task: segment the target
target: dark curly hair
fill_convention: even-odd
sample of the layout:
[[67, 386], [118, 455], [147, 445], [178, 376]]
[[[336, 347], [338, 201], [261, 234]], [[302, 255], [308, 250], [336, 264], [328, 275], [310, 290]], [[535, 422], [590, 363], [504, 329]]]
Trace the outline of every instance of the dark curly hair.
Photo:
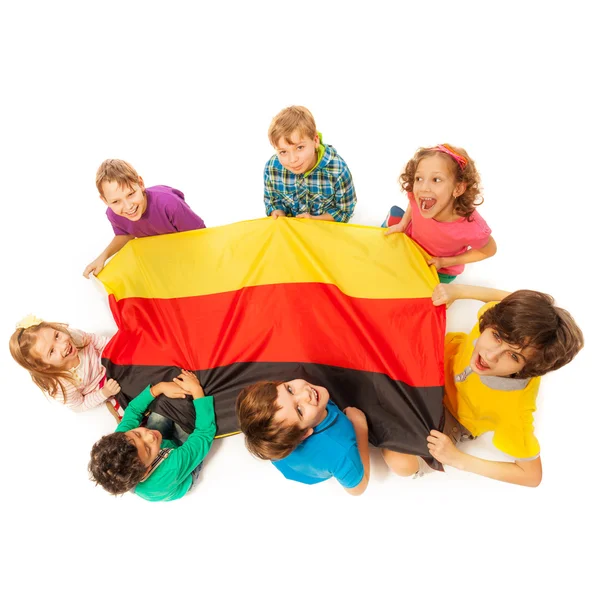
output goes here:
[[403, 190], [407, 192], [412, 192], [416, 170], [422, 159], [437, 154], [441, 156], [449, 165], [457, 183], [466, 183], [465, 192], [454, 200], [454, 212], [470, 221], [475, 208], [484, 202], [480, 189], [480, 177], [474, 162], [464, 149], [446, 144], [442, 144], [456, 153], [464, 157], [467, 161], [465, 168], [461, 170], [457, 161], [449, 155], [434, 148], [419, 148], [413, 157], [406, 165], [398, 180]]
[[555, 306], [553, 296], [539, 292], [528, 290], [520, 290], [511, 294], [482, 314], [479, 321], [480, 332], [492, 327], [506, 343], [523, 348], [531, 348], [535, 350], [522, 369], [511, 377], [518, 378], [525, 378], [543, 375], [548, 372], [558, 369], [570, 362], [582, 348], [584, 344], [583, 334], [571, 315], [565, 310]]
[[88, 467], [92, 480], [103, 487], [106, 491], [114, 495], [121, 495], [135, 487], [142, 479], [147, 469], [139, 457], [137, 447], [129, 441], [124, 432], [118, 432], [104, 436], [95, 443], [91, 451], [91, 459]]
[[239, 393], [236, 403], [236, 412], [240, 427], [245, 436], [246, 447], [254, 456], [266, 460], [278, 460], [286, 457], [300, 444], [306, 432], [296, 424], [291, 426], [279, 422], [274, 419], [275, 413], [281, 408], [277, 402], [277, 387], [283, 382], [264, 381], [247, 386]]

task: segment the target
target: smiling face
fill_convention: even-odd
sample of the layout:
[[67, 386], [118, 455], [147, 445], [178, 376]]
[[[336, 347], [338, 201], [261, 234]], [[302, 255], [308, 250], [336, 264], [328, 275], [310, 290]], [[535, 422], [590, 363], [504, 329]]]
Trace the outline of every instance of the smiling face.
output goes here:
[[100, 196], [104, 202], [114, 213], [131, 221], [137, 221], [142, 217], [146, 210], [147, 206], [147, 200], [143, 180], [139, 177], [138, 183], [127, 186], [122, 186], [116, 181], [105, 181], [102, 185], [103, 195]]
[[58, 370], [69, 370], [78, 365], [79, 363], [78, 349], [75, 345], [73, 339], [68, 334], [50, 327], [44, 327], [36, 333], [36, 340], [31, 349], [34, 356], [40, 360], [46, 365]]
[[480, 375], [506, 377], [517, 373], [523, 369], [527, 360], [531, 355], [534, 349], [510, 345], [502, 339], [496, 330], [491, 327], [487, 327], [481, 334], [477, 340], [475, 346], [470, 362], [470, 366], [474, 372]]
[[439, 153], [421, 159], [416, 170], [413, 185], [413, 194], [421, 215], [425, 218], [429, 218], [444, 222], [456, 220], [457, 216], [454, 213], [454, 199], [464, 193], [467, 185], [463, 182], [457, 182], [454, 173], [451, 159]]
[[294, 131], [289, 140], [290, 144], [284, 137], [280, 138], [275, 147], [279, 160], [284, 167], [296, 174], [300, 174], [309, 171], [315, 166], [318, 156], [319, 138], [317, 134], [311, 139], [301, 135], [298, 131]]
[[162, 440], [162, 435], [158, 430], [148, 429], [144, 427], [139, 427], [126, 432], [125, 435], [130, 442], [135, 445], [138, 451], [138, 455], [143, 464], [148, 468], [159, 453]]
[[280, 408], [275, 415], [275, 420], [290, 426], [296, 424], [303, 430], [307, 431], [306, 437], [311, 434], [314, 428], [323, 421], [327, 413], [327, 405], [329, 398], [329, 393], [326, 388], [310, 384], [301, 378], [282, 383], [277, 386], [278, 395], [276, 401]]

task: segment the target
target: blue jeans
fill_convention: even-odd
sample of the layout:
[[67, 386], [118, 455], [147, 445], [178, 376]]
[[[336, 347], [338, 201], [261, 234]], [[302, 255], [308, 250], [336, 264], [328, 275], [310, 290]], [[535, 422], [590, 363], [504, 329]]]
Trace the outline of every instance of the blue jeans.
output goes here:
[[[186, 442], [189, 436], [179, 425], [170, 419], [153, 411], [148, 417], [146, 424], [146, 428], [160, 431], [163, 438], [172, 440], [176, 445], [181, 446]], [[189, 489], [193, 487], [197, 480], [200, 472], [202, 468], [203, 462], [200, 462], [191, 473], [192, 477], [192, 483]]]

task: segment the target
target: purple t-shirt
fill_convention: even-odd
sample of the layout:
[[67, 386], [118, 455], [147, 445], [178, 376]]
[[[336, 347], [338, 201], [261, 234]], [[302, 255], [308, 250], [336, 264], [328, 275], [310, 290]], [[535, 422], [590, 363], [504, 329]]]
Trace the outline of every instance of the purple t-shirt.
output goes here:
[[192, 230], [206, 228], [203, 220], [195, 214], [187, 204], [181, 191], [170, 187], [161, 185], [146, 188], [147, 209], [138, 221], [132, 221], [116, 214], [109, 208], [106, 212], [107, 217], [112, 225], [115, 235], [132, 235], [136, 237], [144, 237]]

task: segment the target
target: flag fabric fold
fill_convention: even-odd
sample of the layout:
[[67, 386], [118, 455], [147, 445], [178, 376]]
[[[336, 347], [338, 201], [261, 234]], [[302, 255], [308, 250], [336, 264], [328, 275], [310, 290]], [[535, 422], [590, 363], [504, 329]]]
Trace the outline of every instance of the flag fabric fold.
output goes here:
[[[235, 398], [244, 385], [265, 379], [282, 380], [301, 378], [326, 387], [339, 407], [356, 406], [367, 414], [371, 444], [422, 456], [437, 468], [427, 451], [426, 438], [430, 429], [442, 427], [444, 307], [433, 307], [430, 295], [438, 280], [434, 269], [426, 265], [426, 254], [404, 234], [385, 236], [380, 228], [299, 219], [267, 218], [214, 228], [132, 240], [105, 266], [99, 277], [109, 295], [109, 302], [118, 330], [104, 350], [103, 359], [109, 377], [115, 378], [123, 388], [118, 398], [123, 407], [149, 384], [173, 378], [183, 368], [196, 372], [207, 394], [214, 395], [218, 437], [236, 433]], [[177, 421], [189, 432], [194, 424], [193, 404], [186, 400], [170, 400], [160, 396], [151, 408]]]

